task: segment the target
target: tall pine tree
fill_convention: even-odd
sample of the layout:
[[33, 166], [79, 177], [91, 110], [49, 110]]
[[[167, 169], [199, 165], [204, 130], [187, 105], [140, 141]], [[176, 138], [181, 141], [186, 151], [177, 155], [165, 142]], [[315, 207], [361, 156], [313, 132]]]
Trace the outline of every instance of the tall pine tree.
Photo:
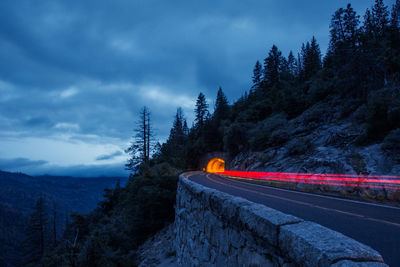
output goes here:
[[396, 0], [396, 2], [393, 6], [392, 8], [390, 24], [391, 28], [395, 30], [400, 28], [400, 0]]
[[294, 56], [292, 51], [289, 52], [287, 63], [288, 61], [288, 68], [289, 72], [293, 77], [297, 77], [298, 76], [297, 69], [297, 61], [295, 57]]
[[283, 61], [281, 50], [280, 52], [278, 48], [274, 44], [269, 52], [269, 53], [267, 58], [265, 58], [264, 63], [264, 80], [266, 84], [271, 86], [277, 84], [281, 79], [281, 75], [282, 59]]
[[48, 215], [45, 209], [45, 204], [44, 200], [41, 196], [37, 201], [34, 210], [34, 212], [30, 214], [29, 221], [26, 229], [25, 230], [26, 237], [23, 244], [24, 254], [24, 266], [36, 266], [40, 265], [40, 264], [45, 252], [46, 231], [46, 227], [48, 223]]
[[330, 42], [330, 50], [343, 49], [354, 48], [357, 42], [358, 34], [359, 17], [349, 3], [345, 9], [341, 8], [335, 12], [332, 18], [330, 26], [330, 33], [331, 37]]
[[387, 28], [389, 24], [389, 14], [387, 6], [384, 5], [383, 0], [375, 0], [375, 4], [372, 8], [372, 18], [374, 34], [376, 39], [382, 38], [385, 34], [387, 30]]
[[218, 123], [222, 120], [227, 119], [229, 115], [229, 106], [228, 101], [224, 93], [223, 92], [221, 87], [219, 87], [219, 89], [217, 93], [217, 95], [214, 112], [213, 116], [218, 122]]
[[127, 153], [131, 156], [127, 163], [125, 165], [127, 170], [130, 170], [134, 172], [137, 172], [142, 164], [146, 164], [149, 163], [151, 151], [154, 142], [153, 139], [153, 129], [151, 123], [151, 116], [150, 111], [145, 105], [140, 112], [140, 118], [137, 123], [137, 127], [135, 130], [136, 134], [131, 144], [125, 151]]
[[259, 88], [261, 84], [262, 78], [262, 72], [263, 72], [261, 63], [258, 61], [257, 61], [254, 67], [253, 71], [253, 75], [252, 80], [253, 84], [252, 88], [255, 89]]
[[204, 94], [200, 92], [196, 102], [195, 111], [195, 126], [200, 129], [203, 127], [207, 118], [209, 113], [208, 110], [208, 105]]

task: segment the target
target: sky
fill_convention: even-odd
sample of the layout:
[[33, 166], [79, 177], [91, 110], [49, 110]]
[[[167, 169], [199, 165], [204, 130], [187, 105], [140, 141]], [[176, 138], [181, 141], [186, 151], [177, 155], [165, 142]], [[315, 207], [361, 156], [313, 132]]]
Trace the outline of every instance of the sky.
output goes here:
[[[195, 100], [200, 92], [205, 93], [212, 112], [217, 90], [221, 85], [231, 104], [250, 88], [252, 72], [255, 62], [265, 58], [273, 43], [287, 56], [291, 49], [296, 55], [301, 45], [315, 36], [320, 45], [322, 53], [326, 51], [329, 41], [329, 24], [333, 12], [341, 7], [345, 7], [349, 1], [339, 0], [250, 0], [246, 1], [210, 0], [197, 1], [127, 0], [106, 1], [102, 0], [43, 0], [39, 1], [21, 0], [1, 0], [0, 5], [0, 170], [24, 172], [32, 175], [111, 176], [125, 176], [129, 174], [123, 168], [128, 156], [123, 151], [129, 146], [141, 106], [149, 107], [157, 140], [161, 142], [167, 139], [177, 107], [182, 107], [190, 126], [193, 120]], [[361, 17], [367, 8], [373, 4], [373, 0], [355, 0], [350, 2]], [[385, 0], [390, 7], [395, 0]]]

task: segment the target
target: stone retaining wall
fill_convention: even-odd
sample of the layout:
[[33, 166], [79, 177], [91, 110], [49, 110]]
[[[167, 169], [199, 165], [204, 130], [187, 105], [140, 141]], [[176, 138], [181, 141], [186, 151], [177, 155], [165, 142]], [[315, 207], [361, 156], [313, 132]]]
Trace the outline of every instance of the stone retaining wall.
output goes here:
[[181, 175], [179, 180], [176, 203], [175, 230], [176, 238], [175, 243], [179, 265], [184, 266], [386, 266], [380, 254], [369, 247], [334, 231], [312, 222], [306, 221], [259, 204], [212, 189], [200, 185], [190, 181]]

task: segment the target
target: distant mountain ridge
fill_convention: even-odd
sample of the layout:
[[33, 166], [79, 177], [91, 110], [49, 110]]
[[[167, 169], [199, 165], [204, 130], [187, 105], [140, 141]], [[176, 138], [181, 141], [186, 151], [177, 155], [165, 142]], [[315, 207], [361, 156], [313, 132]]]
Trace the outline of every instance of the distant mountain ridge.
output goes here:
[[128, 177], [109, 177], [87, 178], [52, 176], [47, 175], [41, 176], [30, 176], [23, 173], [15, 173], [0, 171], [0, 262], [2, 267], [6, 263], [8, 264], [4, 266], [19, 266], [22, 255], [19, 247], [24, 238], [24, 228], [29, 215], [32, 211], [37, 200], [42, 196], [45, 200], [49, 213], [51, 213], [55, 202], [57, 209], [57, 225], [59, 234], [63, 230], [67, 215], [73, 212], [86, 213], [94, 209], [99, 201], [103, 199], [103, 193], [105, 188], [114, 188], [119, 181], [122, 187], [128, 181]]

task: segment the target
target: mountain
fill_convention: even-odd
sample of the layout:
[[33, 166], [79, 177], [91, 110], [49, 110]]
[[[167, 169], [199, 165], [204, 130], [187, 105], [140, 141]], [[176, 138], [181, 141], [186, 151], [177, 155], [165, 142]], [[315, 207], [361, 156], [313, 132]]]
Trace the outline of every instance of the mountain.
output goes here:
[[114, 188], [119, 181], [121, 185], [125, 185], [128, 179], [127, 177], [78, 178], [72, 177], [42, 176], [35, 177], [20, 173], [13, 173], [0, 171], [0, 266], [20, 266], [22, 255], [20, 246], [24, 238], [24, 230], [30, 213], [31, 213], [36, 202], [40, 197], [44, 198], [49, 216], [51, 219], [55, 204], [57, 215], [57, 231], [60, 236], [65, 227], [68, 214], [75, 212], [83, 213], [87, 213], [95, 208], [99, 201], [103, 199], [103, 193], [105, 188]]

